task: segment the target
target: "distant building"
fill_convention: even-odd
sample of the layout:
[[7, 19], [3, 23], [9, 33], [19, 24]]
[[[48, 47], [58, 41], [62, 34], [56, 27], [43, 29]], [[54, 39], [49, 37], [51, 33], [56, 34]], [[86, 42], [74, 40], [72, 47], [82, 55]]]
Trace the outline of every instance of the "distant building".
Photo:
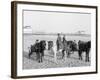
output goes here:
[[85, 31], [77, 31], [79, 32], [75, 32], [78, 34], [85, 34]]
[[25, 26], [24, 29], [24, 33], [33, 33], [32, 27], [30, 26]]

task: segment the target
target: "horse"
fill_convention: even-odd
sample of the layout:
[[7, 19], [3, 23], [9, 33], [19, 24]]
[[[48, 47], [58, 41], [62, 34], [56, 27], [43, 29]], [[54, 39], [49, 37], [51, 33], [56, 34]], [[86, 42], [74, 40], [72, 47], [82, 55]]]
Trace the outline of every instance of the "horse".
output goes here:
[[89, 62], [89, 54], [91, 46], [91, 41], [84, 42], [79, 40], [78, 44], [79, 48], [78, 52], [79, 56], [79, 60], [82, 60], [82, 52], [86, 52], [86, 54], [85, 61], [88, 62]]
[[69, 41], [67, 41], [67, 45], [70, 45], [71, 51], [78, 51], [78, 46], [76, 42], [71, 40]]
[[64, 51], [66, 51], [67, 55], [67, 57], [70, 57], [70, 54], [73, 53], [75, 52], [73, 51], [78, 51], [78, 46], [76, 42], [71, 40], [67, 41], [68, 40], [64, 40], [62, 43], [63, 45], [62, 58], [64, 57]]
[[52, 49], [53, 45], [53, 41], [48, 41], [48, 50]]
[[42, 62], [43, 59], [42, 59], [44, 56], [44, 51], [46, 47], [46, 43], [45, 40], [41, 40], [41, 41], [33, 45], [31, 45], [28, 56], [29, 56], [30, 59], [30, 57], [33, 53], [34, 51], [36, 53], [37, 57], [37, 59], [39, 63]]
[[57, 45], [57, 49], [58, 53], [60, 51], [62, 54], [62, 59], [63, 59], [66, 53], [68, 58], [69, 57], [71, 49], [71, 43], [64, 38], [66, 37], [63, 37], [63, 41], [57, 39], [56, 43]]

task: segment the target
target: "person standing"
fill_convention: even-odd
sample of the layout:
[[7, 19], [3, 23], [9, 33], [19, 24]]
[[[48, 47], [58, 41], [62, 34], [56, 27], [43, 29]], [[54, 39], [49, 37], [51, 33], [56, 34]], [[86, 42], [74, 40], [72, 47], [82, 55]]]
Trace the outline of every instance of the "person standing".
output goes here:
[[67, 53], [67, 41], [64, 33], [62, 40], [63, 47], [62, 54], [62, 58], [64, 58], [65, 54], [64, 52], [66, 51]]
[[58, 35], [56, 43], [57, 45], [57, 50], [58, 52], [60, 48], [61, 50], [62, 45], [61, 36], [58, 32], [57, 37]]
[[37, 56], [36, 60], [39, 62], [40, 55], [39, 50], [40, 48], [39, 41], [38, 38], [35, 42], [35, 46], [36, 56]]

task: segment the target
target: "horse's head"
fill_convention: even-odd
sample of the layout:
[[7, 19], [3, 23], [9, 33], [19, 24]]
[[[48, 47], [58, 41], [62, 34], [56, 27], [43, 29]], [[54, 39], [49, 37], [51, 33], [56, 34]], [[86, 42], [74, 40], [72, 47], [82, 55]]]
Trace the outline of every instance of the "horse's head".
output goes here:
[[78, 50], [78, 42], [70, 40], [71, 41], [67, 41], [67, 46], [69, 46], [71, 50], [76, 51]]
[[41, 40], [40, 43], [41, 49], [44, 50], [46, 49], [46, 41], [45, 40]]

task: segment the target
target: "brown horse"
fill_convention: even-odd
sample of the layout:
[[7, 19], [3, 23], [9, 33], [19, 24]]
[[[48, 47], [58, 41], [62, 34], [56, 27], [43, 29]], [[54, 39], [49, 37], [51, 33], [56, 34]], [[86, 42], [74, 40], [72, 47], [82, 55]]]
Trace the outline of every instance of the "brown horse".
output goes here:
[[79, 54], [79, 59], [82, 60], [82, 53], [85, 52], [86, 52], [86, 56], [85, 61], [88, 62], [89, 62], [89, 54], [91, 46], [91, 41], [84, 42], [79, 40], [78, 44], [79, 48], [78, 52]]
[[29, 56], [28, 54], [29, 58], [30, 58], [30, 57], [33, 53], [34, 51], [36, 53], [38, 62], [42, 62], [42, 58], [44, 57], [44, 51], [46, 47], [46, 42], [43, 40], [40, 41], [40, 42], [33, 45], [31, 45], [29, 52]]

